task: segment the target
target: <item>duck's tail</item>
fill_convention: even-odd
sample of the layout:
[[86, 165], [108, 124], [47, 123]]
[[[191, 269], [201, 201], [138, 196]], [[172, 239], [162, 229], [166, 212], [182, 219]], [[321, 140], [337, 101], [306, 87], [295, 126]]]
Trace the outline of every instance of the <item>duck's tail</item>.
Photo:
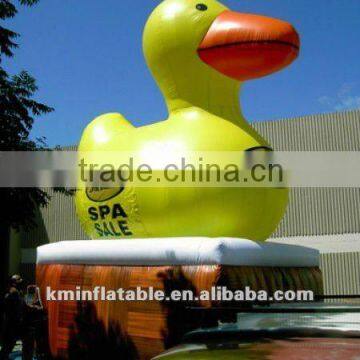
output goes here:
[[86, 128], [83, 133], [81, 141], [78, 149], [81, 153], [81, 151], [98, 151], [108, 149], [108, 145], [111, 143], [111, 139], [118, 138], [118, 135], [125, 132], [130, 131], [135, 128], [125, 117], [118, 113], [109, 113], [100, 116], [93, 120]]
[[134, 127], [123, 115], [122, 115], [118, 113], [108, 113], [98, 117], [98, 118], [94, 120], [94, 122], [99, 123], [101, 123], [103, 127], [104, 126], [111, 131], [112, 127], [118, 132], [119, 131], [127, 131], [135, 128]]

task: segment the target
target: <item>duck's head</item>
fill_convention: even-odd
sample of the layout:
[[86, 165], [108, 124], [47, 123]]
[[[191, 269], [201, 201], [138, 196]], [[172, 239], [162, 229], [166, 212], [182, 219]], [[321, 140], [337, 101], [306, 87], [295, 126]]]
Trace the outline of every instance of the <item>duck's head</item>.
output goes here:
[[[146, 60], [152, 72], [166, 96], [168, 103], [177, 99], [189, 100], [193, 103], [204, 100], [201, 96], [209, 100], [209, 91], [214, 91], [213, 83], [220, 89], [226, 90], [225, 82], [238, 84], [244, 81], [265, 76], [280, 70], [294, 61], [298, 55], [300, 43], [299, 37], [293, 26], [284, 21], [257, 15], [234, 12], [215, 0], [165, 0], [154, 10], [146, 24], [143, 43]], [[192, 93], [201, 91], [197, 96]], [[170, 104], [170, 108], [177, 105]], [[210, 87], [208, 91], [204, 90]]]

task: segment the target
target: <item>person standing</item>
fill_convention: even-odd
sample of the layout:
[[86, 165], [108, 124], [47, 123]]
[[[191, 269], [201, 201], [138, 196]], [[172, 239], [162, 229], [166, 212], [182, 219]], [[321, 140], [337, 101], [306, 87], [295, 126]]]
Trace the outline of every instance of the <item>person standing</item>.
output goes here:
[[46, 343], [47, 337], [44, 333], [44, 310], [41, 301], [39, 288], [35, 285], [28, 285], [25, 298], [26, 308], [25, 306], [23, 333], [22, 341], [23, 343], [23, 358], [27, 359], [34, 354], [34, 346], [36, 343], [36, 352], [37, 358], [42, 359], [47, 358], [46, 353], [47, 355]]
[[4, 318], [2, 331], [3, 333], [3, 341], [2, 348], [0, 352], [0, 360], [7, 360], [15, 345], [17, 340], [21, 338], [22, 332], [23, 320], [25, 305], [25, 303], [21, 289], [23, 285], [23, 280], [20, 275], [13, 275], [10, 280], [9, 289], [5, 296], [4, 301]]

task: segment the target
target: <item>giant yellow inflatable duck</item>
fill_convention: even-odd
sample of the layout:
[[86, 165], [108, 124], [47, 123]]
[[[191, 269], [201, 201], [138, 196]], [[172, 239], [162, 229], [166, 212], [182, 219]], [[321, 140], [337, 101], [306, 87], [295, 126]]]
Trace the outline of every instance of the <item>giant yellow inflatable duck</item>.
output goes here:
[[[169, 113], [168, 119], [151, 125], [136, 128], [120, 114], [106, 114], [95, 119], [85, 130], [79, 148], [80, 159], [85, 159], [90, 151], [97, 164], [107, 163], [107, 153], [114, 152], [144, 153], [156, 157], [168, 156], [174, 151], [247, 151], [255, 151], [268, 148], [269, 144], [244, 120], [238, 101], [238, 93], [242, 82], [270, 74], [287, 66], [297, 57], [299, 49], [299, 37], [291, 25], [283, 21], [256, 15], [233, 12], [215, 0], [164, 0], [151, 14], [144, 31], [143, 46], [147, 63], [165, 98]], [[276, 228], [284, 213], [288, 200], [288, 190], [283, 188], [215, 187], [143, 187], [126, 184], [112, 189], [79, 186], [76, 198], [78, 216], [87, 234], [92, 238], [108, 239], [127, 238], [197, 236], [216, 237], [220, 236], [237, 237], [260, 241], [267, 239]]]

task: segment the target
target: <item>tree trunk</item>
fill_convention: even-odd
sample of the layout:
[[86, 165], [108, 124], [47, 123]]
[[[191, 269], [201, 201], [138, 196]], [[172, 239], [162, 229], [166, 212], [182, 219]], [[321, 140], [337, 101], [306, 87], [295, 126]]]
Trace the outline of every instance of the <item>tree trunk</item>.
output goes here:
[[0, 294], [3, 295], [6, 289], [8, 281], [9, 273], [9, 259], [10, 237], [10, 229], [5, 227], [5, 228], [0, 226]]

